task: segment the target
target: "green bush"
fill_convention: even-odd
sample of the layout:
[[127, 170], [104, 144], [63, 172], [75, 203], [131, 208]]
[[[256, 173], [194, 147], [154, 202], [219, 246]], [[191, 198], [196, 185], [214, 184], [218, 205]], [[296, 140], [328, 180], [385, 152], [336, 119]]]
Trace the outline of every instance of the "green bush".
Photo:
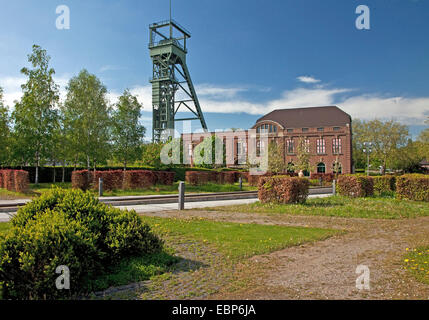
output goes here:
[[[162, 250], [163, 242], [153, 234], [148, 225], [144, 224], [135, 212], [122, 211], [98, 202], [90, 193], [79, 190], [70, 190], [54, 189], [20, 209], [12, 221], [12, 230], [0, 239], [0, 283], [3, 288], [3, 297], [10, 299], [46, 299], [67, 298], [91, 291], [90, 282], [109, 268], [125, 258], [157, 252]], [[61, 264], [70, 268], [71, 290], [57, 290], [55, 284], [55, 279], [59, 276], [54, 270]]]
[[429, 176], [421, 174], [410, 174], [397, 177], [396, 182], [396, 194], [399, 199], [403, 199], [419, 201], [429, 201]]
[[341, 175], [338, 177], [337, 190], [338, 194], [345, 196], [352, 197], [366, 197], [374, 195], [374, 182], [373, 177], [362, 176], [358, 175]]
[[378, 176], [372, 177], [374, 182], [374, 193], [378, 195], [389, 194], [395, 191], [395, 186], [396, 180], [395, 176], [387, 175], [383, 176]]

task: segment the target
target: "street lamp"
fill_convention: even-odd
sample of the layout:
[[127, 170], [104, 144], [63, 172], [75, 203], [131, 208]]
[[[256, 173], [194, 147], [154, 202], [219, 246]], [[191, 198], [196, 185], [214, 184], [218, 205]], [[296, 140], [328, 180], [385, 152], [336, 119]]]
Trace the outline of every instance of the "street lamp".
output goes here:
[[367, 154], [367, 176], [369, 176], [369, 165], [370, 167], [369, 160], [369, 156], [372, 151], [372, 143], [370, 142], [364, 142], [363, 144], [365, 148], [364, 147], [363, 152]]

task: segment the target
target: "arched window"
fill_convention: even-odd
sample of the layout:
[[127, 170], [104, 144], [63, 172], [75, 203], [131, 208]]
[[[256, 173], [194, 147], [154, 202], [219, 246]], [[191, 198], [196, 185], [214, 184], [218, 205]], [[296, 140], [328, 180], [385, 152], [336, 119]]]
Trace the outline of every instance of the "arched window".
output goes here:
[[326, 171], [326, 167], [324, 163], [319, 163], [317, 166], [317, 173], [325, 173]]

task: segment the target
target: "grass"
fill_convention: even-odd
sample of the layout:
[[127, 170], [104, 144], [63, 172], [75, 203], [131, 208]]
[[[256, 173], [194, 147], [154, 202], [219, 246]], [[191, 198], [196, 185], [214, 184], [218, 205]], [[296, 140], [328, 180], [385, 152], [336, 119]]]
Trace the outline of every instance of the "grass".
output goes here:
[[142, 217], [143, 220], [151, 226], [153, 230], [163, 238], [174, 236], [179, 236], [194, 240], [214, 246], [222, 254], [232, 259], [237, 259], [244, 258], [279, 250], [287, 247], [301, 244], [305, 242], [325, 239], [340, 232], [341, 231], [315, 228], [295, 227], [289, 227], [272, 225], [246, 224], [219, 222], [215, 222], [198, 218], [186, 220], [178, 219], [171, 219], [147, 217]]
[[255, 213], [273, 215], [286, 215], [284, 214], [297, 215], [328, 216], [333, 217], [356, 218], [392, 219], [407, 218], [413, 218], [423, 216], [429, 216], [429, 206], [424, 202], [400, 200], [390, 197], [349, 198], [340, 196], [332, 196], [330, 197], [308, 199], [305, 204], [290, 204], [286, 205], [280, 204], [264, 204], [257, 202], [250, 204], [239, 205], [210, 208], [206, 208], [203, 210], [214, 211], [239, 212], [246, 213]]
[[[202, 246], [212, 247], [228, 260], [235, 261], [255, 255], [267, 253], [311, 241], [322, 240], [339, 233], [340, 231], [316, 228], [294, 227], [289, 227], [270, 225], [244, 224], [217, 222], [200, 219], [185, 220], [147, 217], [142, 217], [143, 221], [149, 224], [156, 234], [167, 241], [167, 247], [164, 252], [129, 259], [122, 262], [95, 280], [91, 284], [95, 291], [103, 290], [115, 286], [119, 286], [152, 279], [163, 274], [173, 271], [180, 258], [176, 257], [169, 244], [190, 241], [197, 241]], [[5, 233], [12, 227], [10, 223], [0, 223], [0, 234]]]
[[407, 248], [408, 253], [404, 256], [404, 268], [408, 270], [417, 280], [421, 282], [429, 285], [429, 246], [421, 247], [411, 250]]
[[[34, 198], [50, 190], [53, 186], [69, 189], [71, 188], [71, 183], [41, 183], [37, 185], [33, 184], [30, 185], [30, 190], [26, 193], [18, 193], [9, 191], [4, 189], [0, 189], [0, 200]], [[103, 195], [106, 196], [134, 196], [153, 195], [174, 194], [178, 193], [178, 189], [179, 183], [177, 182], [170, 186], [164, 185], [156, 185], [147, 189], [127, 190], [123, 190], [105, 191]], [[233, 184], [217, 184], [211, 183], [206, 185], [196, 186], [186, 185], [186, 193], [201, 193], [224, 192], [229, 192], [240, 191], [239, 183]], [[251, 187], [244, 183], [243, 187], [243, 191], [248, 191], [257, 190], [257, 187]], [[93, 191], [97, 196], [99, 192]]]

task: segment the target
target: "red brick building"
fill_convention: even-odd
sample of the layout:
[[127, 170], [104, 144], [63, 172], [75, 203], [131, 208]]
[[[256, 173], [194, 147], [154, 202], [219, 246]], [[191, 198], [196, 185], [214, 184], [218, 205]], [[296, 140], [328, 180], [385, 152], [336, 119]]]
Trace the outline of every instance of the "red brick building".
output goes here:
[[[335, 106], [328, 106], [324, 107], [316, 107], [275, 110], [260, 118], [252, 128], [257, 137], [262, 134], [268, 134], [268, 144], [272, 141], [282, 142], [284, 147], [284, 162], [292, 164], [296, 162], [297, 143], [301, 138], [305, 140], [310, 154], [310, 163], [313, 168], [313, 172], [320, 172], [329, 173], [333, 172], [335, 162], [340, 163], [340, 173], [352, 173], [353, 169], [352, 160], [352, 121], [351, 116]], [[226, 155], [234, 161], [228, 161], [229, 167], [243, 163], [243, 158], [247, 154], [249, 144], [248, 137], [250, 130], [238, 132], [228, 132], [216, 133], [224, 139], [226, 146]], [[205, 137], [213, 133], [192, 135], [187, 134], [183, 135], [185, 150], [189, 151], [186, 156], [190, 157], [195, 146], [201, 142]], [[264, 141], [256, 141], [257, 152], [265, 148]]]

